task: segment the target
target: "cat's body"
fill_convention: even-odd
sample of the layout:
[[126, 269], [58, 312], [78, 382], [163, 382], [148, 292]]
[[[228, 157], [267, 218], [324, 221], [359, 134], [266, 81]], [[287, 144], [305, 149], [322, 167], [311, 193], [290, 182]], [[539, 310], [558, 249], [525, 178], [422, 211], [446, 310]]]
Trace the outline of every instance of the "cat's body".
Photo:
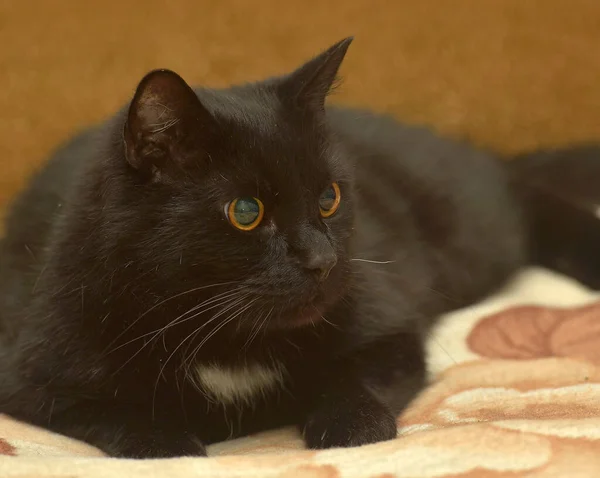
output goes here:
[[[143, 457], [202, 454], [205, 443], [284, 424], [299, 424], [310, 447], [350, 446], [392, 438], [396, 435], [395, 417], [424, 384], [423, 337], [438, 314], [471, 302], [495, 290], [527, 260], [528, 235], [517, 199], [501, 164], [488, 154], [438, 137], [427, 131], [362, 111], [321, 107], [347, 46], [340, 43], [287, 78], [221, 91], [197, 90], [197, 98], [173, 73], [157, 72], [143, 80], [131, 105], [105, 124], [84, 133], [60, 150], [18, 199], [9, 217], [0, 257], [0, 316], [4, 342], [0, 364], [0, 411], [84, 440], [114, 455]], [[240, 196], [261, 198], [265, 217], [254, 231], [235, 230], [227, 216], [230, 200]], [[334, 215], [318, 217], [322, 189], [339, 182], [341, 201]]]

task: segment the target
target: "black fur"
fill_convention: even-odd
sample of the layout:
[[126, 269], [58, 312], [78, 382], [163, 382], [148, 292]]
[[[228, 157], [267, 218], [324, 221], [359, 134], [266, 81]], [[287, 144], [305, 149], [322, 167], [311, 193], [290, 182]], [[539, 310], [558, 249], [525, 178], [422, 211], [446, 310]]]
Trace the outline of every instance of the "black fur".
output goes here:
[[[0, 308], [3, 346], [0, 364], [0, 412], [87, 441], [114, 456], [157, 457], [205, 454], [204, 444], [284, 424], [297, 424], [312, 448], [360, 445], [396, 437], [395, 418], [425, 384], [423, 337], [438, 314], [477, 300], [500, 286], [527, 258], [528, 239], [518, 198], [501, 163], [485, 152], [440, 138], [427, 130], [399, 124], [392, 119], [357, 110], [323, 107], [350, 41], [345, 39], [289, 75], [224, 90], [191, 89], [174, 72], [154, 71], [142, 80], [130, 105], [107, 122], [80, 135], [57, 152], [16, 201], [8, 219], [0, 257]], [[214, 403], [195, 386], [190, 366], [199, 363], [227, 366], [275, 362], [285, 366], [285, 386], [261, 396], [246, 409]], [[265, 216], [259, 228], [246, 233], [234, 228], [225, 217], [224, 206], [236, 196], [257, 196], [265, 204]], [[321, 219], [318, 207], [319, 194], [334, 181], [340, 183], [342, 206], [332, 218]], [[318, 273], [326, 256], [337, 261], [326, 280]]]

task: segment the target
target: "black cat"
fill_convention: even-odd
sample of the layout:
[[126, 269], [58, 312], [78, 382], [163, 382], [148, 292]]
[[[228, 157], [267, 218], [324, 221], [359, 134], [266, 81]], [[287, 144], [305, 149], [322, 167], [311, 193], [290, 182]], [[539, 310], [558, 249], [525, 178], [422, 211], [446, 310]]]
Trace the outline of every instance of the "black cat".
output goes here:
[[[509, 171], [491, 155], [368, 112], [324, 107], [325, 100], [351, 40], [346, 38], [287, 76], [222, 90], [192, 89], [176, 74], [166, 70], [151, 71], [141, 82], [131, 103], [111, 120], [78, 136], [55, 155], [12, 206], [0, 255], [0, 308], [2, 339], [0, 366], [0, 412], [88, 442], [117, 457], [161, 457], [204, 454], [206, 443], [286, 424], [298, 424], [310, 448], [360, 445], [396, 437], [396, 417], [424, 384], [423, 339], [438, 314], [469, 303], [495, 290], [530, 257], [577, 275], [594, 282], [593, 241], [584, 252], [563, 237], [547, 242], [530, 239], [529, 226], [548, 213], [546, 197], [554, 198], [568, 210], [573, 206], [530, 181], [537, 176], [520, 166]], [[592, 213], [585, 212], [575, 239], [599, 233]], [[548, 236], [547, 222], [541, 220], [542, 238]]]

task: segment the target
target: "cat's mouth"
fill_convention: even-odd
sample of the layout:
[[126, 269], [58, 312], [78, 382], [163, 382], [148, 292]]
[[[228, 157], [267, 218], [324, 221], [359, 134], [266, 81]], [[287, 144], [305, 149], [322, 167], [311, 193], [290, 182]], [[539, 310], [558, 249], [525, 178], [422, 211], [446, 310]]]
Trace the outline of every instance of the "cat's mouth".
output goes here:
[[320, 284], [309, 283], [308, 286], [290, 290], [264, 291], [256, 292], [262, 304], [261, 309], [271, 309], [265, 322], [264, 328], [274, 330], [294, 329], [321, 325], [325, 323], [330, 324], [334, 321], [328, 312], [337, 302], [346, 290], [346, 281], [335, 268], [327, 281]]
[[327, 304], [323, 301], [315, 300], [295, 307], [281, 310], [269, 323], [269, 328], [277, 330], [316, 326], [324, 322], [332, 323], [324, 316], [327, 309]]
[[291, 328], [315, 325], [320, 322], [324, 321], [323, 309], [315, 305], [311, 305], [306, 308], [301, 310], [297, 313], [292, 315], [289, 317], [282, 317], [283, 320], [280, 322], [285, 322], [287, 326]]

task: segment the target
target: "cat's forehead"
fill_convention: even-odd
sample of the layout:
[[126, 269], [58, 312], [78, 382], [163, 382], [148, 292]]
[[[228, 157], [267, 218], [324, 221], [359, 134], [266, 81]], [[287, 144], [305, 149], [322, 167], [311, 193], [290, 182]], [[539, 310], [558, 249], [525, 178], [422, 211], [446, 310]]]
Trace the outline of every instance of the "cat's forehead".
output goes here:
[[270, 131], [277, 126], [278, 120], [282, 112], [282, 106], [278, 97], [273, 91], [267, 88], [260, 88], [253, 85], [233, 87], [225, 90], [213, 90], [203, 89], [195, 91], [199, 98], [212, 115], [234, 130], [237, 125], [240, 129], [249, 127], [259, 131], [264, 128]]
[[322, 123], [307, 117], [282, 103], [278, 97], [267, 89], [257, 89], [248, 87], [218, 92], [210, 92], [210, 102], [208, 106], [223, 127], [222, 158], [226, 166], [239, 172], [276, 185], [286, 184], [288, 188], [306, 188], [322, 186], [323, 182], [345, 174], [339, 152], [331, 142], [326, 129]]

